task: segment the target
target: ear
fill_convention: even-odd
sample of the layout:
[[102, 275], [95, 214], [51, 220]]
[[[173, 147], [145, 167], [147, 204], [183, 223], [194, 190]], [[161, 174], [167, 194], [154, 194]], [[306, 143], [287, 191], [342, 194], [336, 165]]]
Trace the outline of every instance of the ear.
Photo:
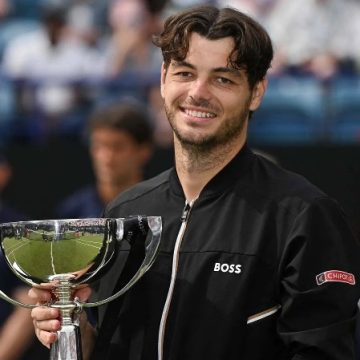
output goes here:
[[267, 79], [264, 78], [264, 79], [258, 82], [254, 87], [252, 91], [252, 95], [250, 105], [248, 110], [255, 111], [260, 105], [266, 90], [268, 82]]
[[163, 61], [161, 68], [161, 78], [160, 89], [162, 98], [164, 99], [164, 90], [166, 74], [166, 70], [164, 62]]

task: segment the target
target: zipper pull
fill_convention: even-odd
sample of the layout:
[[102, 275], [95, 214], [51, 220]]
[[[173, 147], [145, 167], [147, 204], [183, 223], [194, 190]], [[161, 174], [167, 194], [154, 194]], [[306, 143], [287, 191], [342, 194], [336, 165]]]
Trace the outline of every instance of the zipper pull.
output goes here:
[[188, 218], [189, 213], [191, 206], [188, 202], [186, 202], [181, 217], [181, 222], [186, 222]]

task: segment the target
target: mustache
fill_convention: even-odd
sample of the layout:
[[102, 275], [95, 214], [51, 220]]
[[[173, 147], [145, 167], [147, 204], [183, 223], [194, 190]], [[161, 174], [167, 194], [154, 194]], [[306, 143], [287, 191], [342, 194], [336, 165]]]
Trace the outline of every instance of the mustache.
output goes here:
[[200, 107], [213, 112], [218, 112], [218, 108], [211, 104], [209, 100], [203, 98], [199, 98], [195, 99], [194, 97], [190, 96], [185, 99], [185, 101], [180, 105], [185, 106], [191, 106]]

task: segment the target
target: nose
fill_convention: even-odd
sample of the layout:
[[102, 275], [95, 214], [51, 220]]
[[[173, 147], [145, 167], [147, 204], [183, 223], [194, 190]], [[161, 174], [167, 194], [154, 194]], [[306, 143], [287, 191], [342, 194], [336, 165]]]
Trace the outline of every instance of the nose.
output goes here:
[[199, 78], [197, 79], [191, 83], [190, 89], [188, 95], [195, 100], [199, 101], [202, 100], [210, 100], [211, 96], [211, 94], [208, 82], [205, 80]]

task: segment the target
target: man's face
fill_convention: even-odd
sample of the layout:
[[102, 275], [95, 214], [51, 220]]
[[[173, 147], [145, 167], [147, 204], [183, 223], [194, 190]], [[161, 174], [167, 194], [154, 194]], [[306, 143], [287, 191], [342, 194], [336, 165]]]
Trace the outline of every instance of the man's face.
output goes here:
[[234, 139], [245, 140], [246, 135], [249, 110], [255, 110], [259, 105], [266, 87], [265, 80], [257, 84], [254, 88], [250, 90], [245, 71], [232, 68], [229, 64], [228, 60], [234, 46], [233, 38], [228, 37], [217, 40], [209, 40], [196, 33], [191, 33], [188, 53], [184, 61], [178, 62], [172, 59], [168, 69], [162, 68], [161, 93], [165, 103], [165, 109], [170, 123], [176, 136], [182, 145], [195, 145], [209, 148], [225, 144]]
[[92, 131], [90, 142], [90, 152], [97, 181], [104, 184], [120, 185], [128, 182], [135, 177], [141, 175], [143, 166], [148, 157], [144, 155], [149, 153], [148, 145], [140, 145], [125, 131], [108, 128], [97, 128]]

